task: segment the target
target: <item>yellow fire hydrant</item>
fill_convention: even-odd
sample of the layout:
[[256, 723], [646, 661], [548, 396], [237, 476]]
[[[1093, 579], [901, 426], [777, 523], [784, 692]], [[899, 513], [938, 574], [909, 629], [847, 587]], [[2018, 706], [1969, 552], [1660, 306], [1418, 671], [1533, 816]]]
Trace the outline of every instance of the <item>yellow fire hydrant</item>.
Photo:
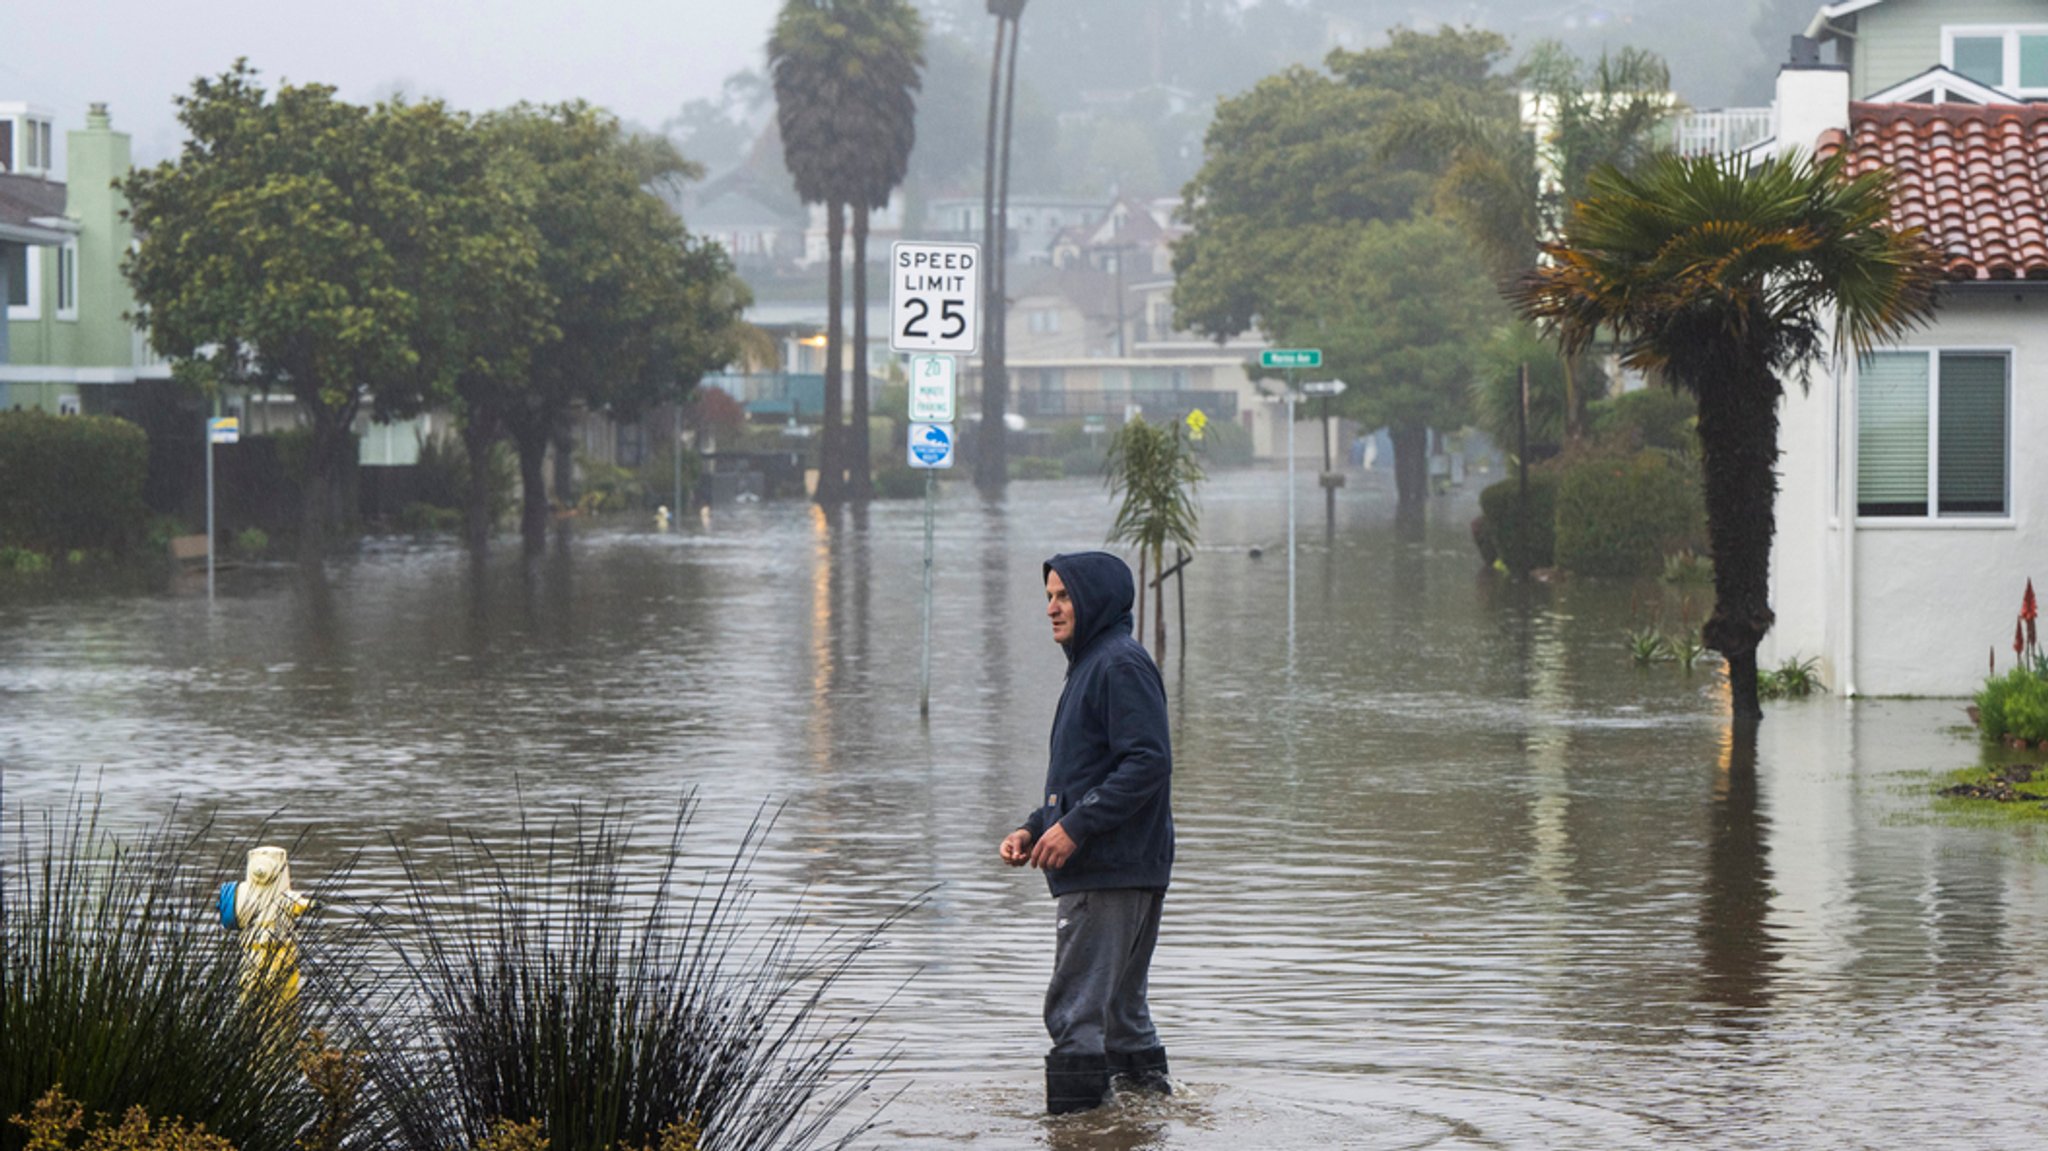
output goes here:
[[266, 988], [288, 1005], [296, 996], [299, 980], [293, 920], [314, 907], [314, 901], [292, 888], [287, 853], [282, 847], [262, 846], [249, 850], [244, 880], [222, 884], [219, 908], [224, 927], [238, 931], [245, 952], [240, 972], [244, 997]]

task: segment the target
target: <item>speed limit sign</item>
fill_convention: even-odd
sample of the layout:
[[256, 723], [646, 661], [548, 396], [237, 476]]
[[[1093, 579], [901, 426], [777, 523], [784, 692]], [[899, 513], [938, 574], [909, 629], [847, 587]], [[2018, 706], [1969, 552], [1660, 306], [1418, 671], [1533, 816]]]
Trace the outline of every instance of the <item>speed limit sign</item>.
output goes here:
[[891, 349], [901, 352], [973, 353], [978, 347], [980, 284], [980, 245], [968, 243], [897, 242], [891, 247]]

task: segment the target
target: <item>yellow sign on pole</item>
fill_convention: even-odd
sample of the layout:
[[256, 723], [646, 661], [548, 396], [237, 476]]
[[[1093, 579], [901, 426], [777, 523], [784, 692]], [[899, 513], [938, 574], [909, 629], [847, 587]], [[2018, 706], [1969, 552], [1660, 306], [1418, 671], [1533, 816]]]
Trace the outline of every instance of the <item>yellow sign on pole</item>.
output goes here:
[[1201, 441], [1207, 424], [1209, 421], [1207, 416], [1200, 408], [1191, 411], [1186, 418], [1186, 424], [1189, 430], [1190, 438], [1195, 441]]

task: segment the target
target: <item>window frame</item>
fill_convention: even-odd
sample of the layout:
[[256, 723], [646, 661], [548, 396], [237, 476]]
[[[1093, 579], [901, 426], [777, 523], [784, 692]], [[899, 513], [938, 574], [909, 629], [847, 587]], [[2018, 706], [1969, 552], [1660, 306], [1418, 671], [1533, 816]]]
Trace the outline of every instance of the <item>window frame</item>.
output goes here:
[[2048, 86], [2023, 87], [2019, 84], [2020, 68], [2020, 41], [2023, 36], [2048, 36], [2048, 23], [2024, 24], [1975, 24], [1943, 25], [1941, 31], [1941, 59], [1944, 67], [1963, 75], [1955, 65], [1954, 42], [1959, 38], [2000, 38], [2003, 42], [2001, 81], [1988, 85], [2013, 96], [2048, 96]]
[[56, 249], [56, 298], [54, 304], [54, 315], [58, 321], [75, 322], [79, 319], [78, 299], [79, 295], [78, 274], [78, 244], [76, 240], [67, 241]]
[[[2014, 345], [1898, 345], [1872, 349], [1871, 355], [1922, 355], [1927, 363], [1927, 405], [1926, 510], [1917, 516], [1864, 513], [1861, 477], [1863, 454], [1862, 420], [1864, 404], [1862, 363], [1856, 366], [1856, 399], [1849, 416], [1855, 429], [1858, 447], [1854, 473], [1855, 483], [1854, 514], [1858, 529], [1898, 527], [2007, 527], [2015, 523], [2017, 491], [2014, 474], [2014, 414], [2017, 349]], [[2004, 441], [2002, 446], [2003, 510], [1995, 512], [1945, 512], [1940, 511], [1941, 361], [1944, 355], [1998, 357], [2004, 362]]]
[[6, 318], [11, 321], [35, 321], [42, 319], [42, 276], [41, 245], [25, 245], [24, 261], [26, 289], [25, 297], [26, 303], [21, 305], [7, 304]]

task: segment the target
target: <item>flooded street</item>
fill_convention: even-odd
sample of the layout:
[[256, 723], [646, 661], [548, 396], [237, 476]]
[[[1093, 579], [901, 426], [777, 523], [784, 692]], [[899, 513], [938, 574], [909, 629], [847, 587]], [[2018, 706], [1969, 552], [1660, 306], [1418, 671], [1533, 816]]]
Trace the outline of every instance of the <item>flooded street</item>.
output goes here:
[[1930, 816], [1931, 774], [1976, 761], [1958, 701], [1817, 701], [1772, 706], [1754, 760], [1728, 740], [1714, 674], [1630, 666], [1622, 635], [1665, 591], [1614, 584], [1514, 585], [1482, 575], [1467, 530], [1473, 494], [1437, 498], [1420, 532], [1399, 531], [1384, 474], [1345, 491], [1327, 543], [1313, 472], [1302, 474], [1298, 628], [1288, 634], [1284, 492], [1278, 472], [1222, 473], [1202, 489], [1202, 551], [1187, 573], [1187, 633], [1164, 661], [1175, 738], [1179, 859], [1153, 978], [1152, 1005], [1184, 1092], [1052, 1122], [1042, 1117], [1040, 997], [1052, 957], [1052, 906], [1039, 875], [1000, 866], [994, 845], [1033, 805], [1064, 662], [1045, 624], [1038, 563], [1054, 551], [1100, 546], [1113, 510], [1096, 480], [1017, 483], [998, 507], [951, 483], [939, 508], [931, 720], [917, 714], [921, 504], [885, 502], [835, 521], [803, 504], [740, 505], [676, 536], [601, 525], [526, 576], [508, 538], [479, 580], [455, 547], [387, 541], [330, 567], [324, 589], [307, 589], [289, 568], [224, 572], [217, 606], [189, 585], [164, 595], [0, 604], [0, 761], [9, 816], [57, 807], [96, 781], [118, 818], [153, 819], [180, 801], [239, 831], [274, 816], [302, 884], [359, 849], [358, 895], [389, 893], [397, 878], [386, 836], [425, 837], [452, 820], [492, 838], [578, 803], [622, 806], [656, 843], [683, 794], [701, 800], [691, 850], [716, 867], [766, 802], [787, 805], [754, 870], [765, 907], [806, 896], [816, 924], [866, 926], [920, 891], [932, 894], [839, 991], [878, 1013], [866, 1047], [898, 1051], [883, 1088], [901, 1091], [864, 1144], [889, 1148], [2010, 1148], [2042, 1145], [2048, 1123], [2031, 1071], [2048, 1059], [2048, 842], [2037, 831], [1953, 826]]

